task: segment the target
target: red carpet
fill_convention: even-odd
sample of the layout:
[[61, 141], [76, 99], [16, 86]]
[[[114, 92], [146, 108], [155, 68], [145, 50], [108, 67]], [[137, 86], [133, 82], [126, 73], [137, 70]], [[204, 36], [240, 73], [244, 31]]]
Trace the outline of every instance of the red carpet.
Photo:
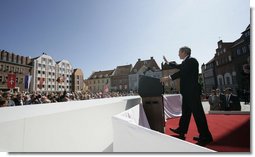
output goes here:
[[[209, 128], [212, 134], [214, 141], [206, 146], [207, 148], [220, 152], [250, 152], [250, 115], [206, 115], [207, 120]], [[193, 118], [193, 116], [191, 119], [188, 133], [186, 135], [186, 141], [192, 142], [193, 143], [197, 143], [193, 139], [194, 136], [198, 136], [198, 134], [195, 122]], [[164, 132], [168, 135], [176, 135], [168, 129], [173, 128], [178, 128], [179, 118], [171, 118], [173, 119], [168, 119], [166, 123], [166, 132]]]

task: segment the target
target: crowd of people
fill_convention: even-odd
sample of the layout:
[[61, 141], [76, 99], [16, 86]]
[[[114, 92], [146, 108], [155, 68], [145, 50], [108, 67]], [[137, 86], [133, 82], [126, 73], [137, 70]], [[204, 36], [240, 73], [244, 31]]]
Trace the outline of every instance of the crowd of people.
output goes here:
[[73, 92], [69, 93], [65, 91], [63, 92], [45, 92], [47, 93], [39, 92], [31, 92], [33, 93], [27, 92], [15, 92], [13, 93], [9, 91], [6, 92], [0, 91], [0, 107], [20, 106], [25, 105], [37, 104], [50, 103], [63, 102], [70, 101], [83, 100], [94, 99], [105, 98], [116, 97], [134, 95], [134, 93], [132, 92], [109, 92], [105, 93], [101, 92], [94, 93], [90, 92]]
[[241, 110], [241, 106], [239, 98], [237, 95], [233, 94], [233, 90], [230, 88], [226, 88], [224, 91], [224, 93], [221, 92], [220, 89], [213, 90], [211, 91], [211, 95], [209, 96], [208, 101], [210, 105], [210, 110], [213, 111], [220, 111], [218, 110], [225, 111], [230, 111], [232, 110], [239, 111]]

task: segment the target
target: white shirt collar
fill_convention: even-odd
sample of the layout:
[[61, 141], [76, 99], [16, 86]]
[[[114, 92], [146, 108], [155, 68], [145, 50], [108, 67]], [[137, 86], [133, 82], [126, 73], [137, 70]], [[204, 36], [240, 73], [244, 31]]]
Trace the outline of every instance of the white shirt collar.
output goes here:
[[182, 60], [185, 61], [188, 57], [189, 59], [189, 55], [188, 55]]

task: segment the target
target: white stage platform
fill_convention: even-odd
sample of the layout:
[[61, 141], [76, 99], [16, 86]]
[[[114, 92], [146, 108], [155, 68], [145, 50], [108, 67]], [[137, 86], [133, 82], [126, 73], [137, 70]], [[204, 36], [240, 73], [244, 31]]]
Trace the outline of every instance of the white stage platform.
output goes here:
[[213, 151], [169, 136], [149, 129], [147, 121], [139, 107], [142, 99], [138, 96], [99, 99], [80, 101], [74, 101], [61, 103], [57, 103], [11, 107], [0, 108], [0, 151], [3, 152], [213, 152]]

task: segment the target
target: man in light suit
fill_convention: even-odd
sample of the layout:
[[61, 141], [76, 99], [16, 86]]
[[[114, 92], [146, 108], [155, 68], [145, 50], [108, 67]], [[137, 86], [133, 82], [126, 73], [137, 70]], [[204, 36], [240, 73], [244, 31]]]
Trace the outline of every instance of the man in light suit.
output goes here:
[[179, 50], [179, 56], [183, 61], [180, 65], [170, 63], [164, 58], [164, 59], [169, 65], [178, 69], [180, 69], [179, 71], [170, 76], [166, 76], [161, 78], [161, 82], [165, 82], [169, 80], [170, 79], [174, 80], [178, 78], [180, 78], [180, 93], [181, 93], [183, 97], [182, 108], [182, 115], [179, 122], [179, 127], [176, 129], [170, 128], [171, 131], [177, 134], [178, 134], [180, 139], [185, 139], [185, 135], [188, 131], [191, 115], [192, 113], [195, 120], [199, 134], [199, 137], [194, 137], [193, 139], [197, 141], [197, 144], [203, 146], [213, 141], [212, 135], [211, 134], [208, 128], [208, 126], [204, 111], [202, 105], [201, 101], [200, 96], [201, 91], [199, 91], [198, 77], [199, 69], [198, 71], [199, 66], [198, 61], [194, 58], [190, 57], [191, 53], [191, 49], [188, 47], [181, 47]]

